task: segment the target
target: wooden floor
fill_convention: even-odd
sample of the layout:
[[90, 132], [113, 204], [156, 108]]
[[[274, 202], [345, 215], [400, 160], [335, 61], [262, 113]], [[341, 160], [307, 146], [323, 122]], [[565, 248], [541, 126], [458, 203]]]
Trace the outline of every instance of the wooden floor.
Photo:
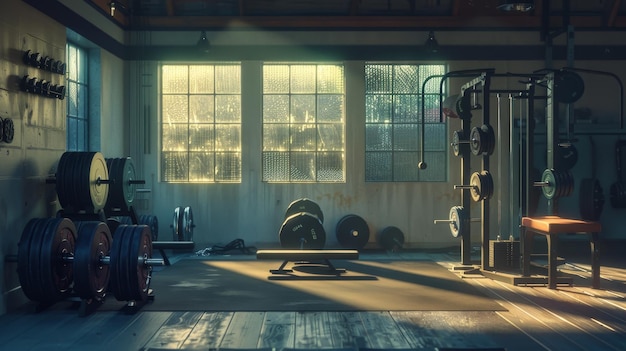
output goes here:
[[[422, 312], [418, 311], [340, 312], [140, 312], [133, 314], [97, 311], [85, 317], [79, 317], [75, 310], [53, 309], [36, 313], [31, 310], [0, 315], [0, 350], [140, 350], [191, 349], [198, 350], [221, 349], [413, 349], [434, 350], [438, 349], [545, 350], [626, 350], [626, 265], [614, 264], [602, 267], [602, 289], [591, 289], [589, 265], [582, 262], [568, 262], [560, 268], [563, 273], [577, 276], [575, 286], [559, 286], [557, 290], [551, 290], [544, 286], [517, 286], [477, 274], [458, 274], [460, 278], [477, 287], [509, 310], [502, 312]], [[450, 269], [460, 266], [454, 254], [438, 253], [391, 253], [400, 259], [413, 258], [430, 258]]]

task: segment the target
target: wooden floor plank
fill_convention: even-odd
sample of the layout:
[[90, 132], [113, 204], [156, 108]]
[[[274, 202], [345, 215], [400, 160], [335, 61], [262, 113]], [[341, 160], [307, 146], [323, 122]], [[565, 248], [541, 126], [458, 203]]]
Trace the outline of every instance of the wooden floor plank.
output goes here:
[[202, 312], [173, 312], [154, 336], [154, 337], [147, 342], [145, 348], [164, 348], [179, 349], [189, 336], [191, 332], [201, 318], [203, 314]]
[[331, 334], [333, 347], [338, 348], [364, 348], [366, 343], [365, 340], [366, 332], [360, 317], [360, 312], [328, 312], [328, 321]]
[[331, 330], [330, 331], [327, 312], [315, 312], [307, 311], [296, 313], [295, 336], [295, 349], [312, 349], [331, 348], [333, 347]]
[[291, 348], [295, 348], [295, 326], [296, 312], [290, 312], [266, 312], [260, 334], [258, 348], [271, 348], [276, 349]]
[[363, 312], [361, 315], [362, 322], [366, 333], [366, 343], [368, 348], [393, 349], [401, 349], [412, 348], [408, 341], [398, 327], [389, 312]]
[[234, 314], [234, 312], [205, 312], [195, 325], [185, 341], [183, 343], [182, 347], [192, 349], [194, 348], [217, 349], [221, 343]]
[[67, 311], [44, 311], [37, 313], [29, 313], [27, 318], [21, 322], [27, 323], [28, 328], [14, 328], [11, 326], [12, 322], [6, 318], [3, 318], [2, 335], [1, 339], [6, 340], [1, 344], [3, 349], [12, 350], [36, 350], [38, 344], [40, 346], [49, 339], [54, 339], [60, 333], [68, 338], [73, 336], [67, 333], [72, 330], [63, 330], [63, 326], [69, 323], [77, 318], [75, 313], [73, 314]]
[[[119, 339], [124, 335], [125, 330], [136, 323], [135, 327], [142, 331], [141, 333], [151, 335], [157, 331], [165, 320], [165, 316], [169, 316], [169, 313], [158, 313], [163, 318], [151, 319], [149, 323], [143, 321], [146, 317], [144, 313], [130, 314], [106, 311], [104, 312], [97, 312], [94, 314], [105, 317], [100, 323], [94, 324], [89, 321], [90, 330], [81, 337], [76, 338], [74, 344], [77, 349], [82, 348], [89, 350], [111, 349], [111, 343], [112, 339]], [[144, 345], [145, 341], [140, 341], [134, 344], [139, 347]]]
[[260, 333], [263, 323], [265, 312], [236, 312], [233, 317], [222, 340], [220, 348], [256, 348], [259, 341]]

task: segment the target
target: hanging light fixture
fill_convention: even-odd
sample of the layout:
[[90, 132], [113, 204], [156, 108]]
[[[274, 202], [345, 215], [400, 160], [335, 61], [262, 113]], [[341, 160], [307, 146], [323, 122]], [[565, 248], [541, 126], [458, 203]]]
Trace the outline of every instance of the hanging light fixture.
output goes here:
[[206, 31], [202, 31], [201, 34], [201, 36], [196, 45], [199, 51], [206, 53], [208, 53], [210, 49], [210, 43], [206, 35]]
[[528, 12], [534, 9], [534, 1], [518, 1], [512, 0], [514, 1], [501, 1], [499, 6], [497, 8], [500, 10], [507, 12], [521, 12], [523, 13]]
[[438, 50], [439, 46], [437, 41], [435, 37], [434, 31], [430, 31], [427, 39], [424, 45], [426, 50], [429, 52], [436, 53]]
[[113, 17], [114, 15], [116, 10], [117, 4], [115, 1], [111, 1], [109, 2], [110, 12], [110, 16]]

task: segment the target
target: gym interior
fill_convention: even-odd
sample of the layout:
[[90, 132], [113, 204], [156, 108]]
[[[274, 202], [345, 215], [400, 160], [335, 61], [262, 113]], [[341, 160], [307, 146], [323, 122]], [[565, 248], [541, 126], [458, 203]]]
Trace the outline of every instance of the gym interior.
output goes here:
[[292, 350], [626, 350], [626, 234], [621, 228], [626, 207], [624, 98], [626, 6], [622, 1], [296, 0], [3, 0], [0, 4], [0, 63], [5, 79], [0, 80], [0, 268], [0, 343], [5, 349], [174, 350], [245, 349]]

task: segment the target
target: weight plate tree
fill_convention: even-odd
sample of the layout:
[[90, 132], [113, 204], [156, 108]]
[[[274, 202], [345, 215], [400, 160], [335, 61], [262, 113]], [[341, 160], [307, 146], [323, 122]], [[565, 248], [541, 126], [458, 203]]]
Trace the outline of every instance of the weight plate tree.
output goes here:
[[378, 236], [378, 241], [380, 246], [386, 250], [390, 251], [394, 251], [402, 248], [404, 243], [405, 238], [403, 232], [398, 228], [394, 226], [388, 226], [381, 231]]
[[285, 214], [285, 218], [292, 216], [294, 214], [302, 212], [306, 212], [313, 215], [317, 216], [322, 223], [324, 222], [324, 216], [322, 211], [319, 205], [313, 201], [307, 198], [302, 198], [292, 202], [288, 207]]
[[76, 224], [78, 235], [76, 242], [76, 248], [73, 262], [74, 276], [74, 291], [81, 299], [90, 300], [102, 301], [106, 294], [110, 276], [110, 266], [102, 261], [103, 258], [110, 257], [110, 251], [112, 243], [112, 238], [109, 227], [103, 222], [93, 221], [77, 222]]
[[321, 221], [317, 215], [306, 212], [300, 212], [287, 217], [281, 226], [279, 233], [279, 239], [281, 247], [291, 249], [321, 249], [325, 246], [326, 234]]
[[76, 227], [71, 220], [64, 218], [36, 218], [29, 221], [23, 231], [18, 245], [17, 270], [21, 286], [24, 293], [30, 300], [45, 303], [54, 303], [70, 296], [73, 279], [73, 264], [69, 258], [74, 256], [76, 244]]
[[370, 235], [369, 227], [366, 221], [360, 216], [354, 214], [350, 214], [341, 218], [336, 225], [336, 236], [339, 243], [343, 248], [361, 249], [368, 243]]
[[115, 239], [113, 242], [110, 259], [111, 268], [111, 277], [109, 287], [118, 301], [146, 301], [149, 295], [152, 267], [152, 244], [150, 230], [148, 226], [144, 225], [120, 225], [114, 234]]
[[105, 207], [108, 196], [109, 189], [108, 178], [108, 170], [105, 159], [101, 153], [97, 152], [65, 152], [60, 158], [56, 174], [56, 190], [61, 207], [72, 212], [76, 212], [83, 210], [90, 212], [97, 212]]
[[136, 184], [143, 182], [136, 180], [135, 168], [131, 158], [127, 157], [125, 158], [109, 158], [105, 160], [108, 168], [109, 178], [111, 180], [108, 199], [105, 206], [107, 214], [110, 214], [115, 211], [128, 212], [133, 204], [136, 192]]

